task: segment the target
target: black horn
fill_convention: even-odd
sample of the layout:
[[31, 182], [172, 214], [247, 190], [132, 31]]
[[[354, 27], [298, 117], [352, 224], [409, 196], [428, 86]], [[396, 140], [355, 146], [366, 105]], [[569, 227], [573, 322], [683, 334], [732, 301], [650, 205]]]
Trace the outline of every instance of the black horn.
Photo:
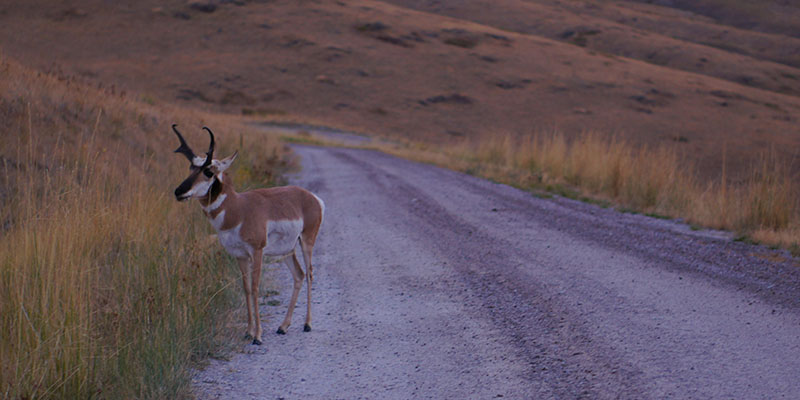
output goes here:
[[[194, 153], [188, 145], [183, 137], [180, 133], [176, 128], [177, 124], [172, 124], [172, 128], [178, 137], [180, 141], [180, 146], [173, 152], [183, 154], [191, 163], [195, 157]], [[213, 136], [212, 141], [213, 143]]]
[[214, 136], [212, 131], [207, 127], [204, 126], [202, 129], [206, 130], [209, 133], [210, 137], [210, 143], [208, 152], [206, 153], [207, 155], [204, 167], [210, 165], [213, 155], [215, 144]]

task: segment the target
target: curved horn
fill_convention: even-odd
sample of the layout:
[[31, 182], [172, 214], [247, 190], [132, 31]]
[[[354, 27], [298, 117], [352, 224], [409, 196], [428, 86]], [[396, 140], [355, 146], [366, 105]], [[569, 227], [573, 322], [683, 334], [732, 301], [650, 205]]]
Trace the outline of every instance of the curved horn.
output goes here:
[[188, 145], [183, 137], [180, 133], [176, 128], [177, 124], [172, 124], [172, 128], [178, 137], [180, 141], [180, 146], [173, 152], [183, 154], [191, 163], [195, 157], [194, 153]]
[[210, 165], [212, 159], [215, 146], [215, 142], [213, 133], [209, 128], [204, 126], [202, 129], [206, 130], [209, 133], [210, 137], [210, 143], [208, 152], [205, 154], [207, 155], [204, 167]]

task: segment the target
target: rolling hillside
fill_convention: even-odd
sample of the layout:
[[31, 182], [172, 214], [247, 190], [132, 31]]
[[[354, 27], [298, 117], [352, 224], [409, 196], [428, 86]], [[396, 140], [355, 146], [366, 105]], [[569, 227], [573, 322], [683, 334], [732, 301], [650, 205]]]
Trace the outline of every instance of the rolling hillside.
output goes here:
[[800, 39], [720, 25], [708, 17], [680, 10], [630, 2], [603, 3], [527, 1], [486, 2], [344, 1], [295, 1], [187, 3], [183, 1], [146, 1], [112, 7], [101, 1], [82, 0], [58, 5], [34, 1], [0, 10], [0, 45], [5, 53], [35, 68], [58, 71], [91, 82], [136, 91], [155, 104], [174, 103], [271, 119], [309, 122], [437, 143], [449, 143], [463, 138], [503, 134], [532, 135], [558, 129], [569, 136], [590, 130], [648, 145], [672, 144], [698, 163], [702, 175], [716, 176], [722, 164], [721, 148], [726, 147], [729, 173], [740, 171], [761, 151], [777, 150], [782, 156], [793, 157], [800, 138], [796, 115], [800, 107], [800, 73], [795, 49]]

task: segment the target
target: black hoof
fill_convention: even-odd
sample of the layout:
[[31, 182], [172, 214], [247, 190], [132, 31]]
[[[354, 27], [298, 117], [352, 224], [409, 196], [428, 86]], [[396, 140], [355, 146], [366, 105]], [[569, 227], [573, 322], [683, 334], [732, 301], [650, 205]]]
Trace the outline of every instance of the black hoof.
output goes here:
[[262, 343], [263, 342], [257, 339], [254, 339], [252, 343], [254, 345], [261, 345]]
[[286, 331], [282, 328], [278, 328], [277, 332], [276, 333], [281, 335], [285, 335], [286, 333]]
[[307, 324], [305, 324], [304, 327], [304, 332], [310, 332], [311, 330], [311, 325]]
[[244, 339], [246, 340], [250, 340], [255, 338], [251, 335], [252, 334], [247, 333], [244, 335]]

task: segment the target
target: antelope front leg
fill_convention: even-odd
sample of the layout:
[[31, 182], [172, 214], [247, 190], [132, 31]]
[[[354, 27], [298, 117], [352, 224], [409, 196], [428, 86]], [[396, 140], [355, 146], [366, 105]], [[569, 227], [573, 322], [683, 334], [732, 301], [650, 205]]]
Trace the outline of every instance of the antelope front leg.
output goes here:
[[252, 292], [251, 296], [254, 310], [254, 316], [253, 320], [255, 325], [255, 331], [253, 343], [255, 345], [262, 345], [262, 329], [260, 320], [259, 305], [258, 301], [259, 295], [259, 284], [261, 275], [262, 261], [262, 253], [263, 249], [254, 249], [253, 260], [251, 272], [252, 286]]
[[[245, 337], [249, 339], [255, 337], [254, 323], [253, 318], [253, 305], [251, 293], [252, 293], [251, 268], [251, 263], [249, 259], [237, 259], [242, 276], [243, 287], [246, 301], [248, 318], [248, 326]], [[257, 302], [255, 305], [257, 310], [258, 305]]]

